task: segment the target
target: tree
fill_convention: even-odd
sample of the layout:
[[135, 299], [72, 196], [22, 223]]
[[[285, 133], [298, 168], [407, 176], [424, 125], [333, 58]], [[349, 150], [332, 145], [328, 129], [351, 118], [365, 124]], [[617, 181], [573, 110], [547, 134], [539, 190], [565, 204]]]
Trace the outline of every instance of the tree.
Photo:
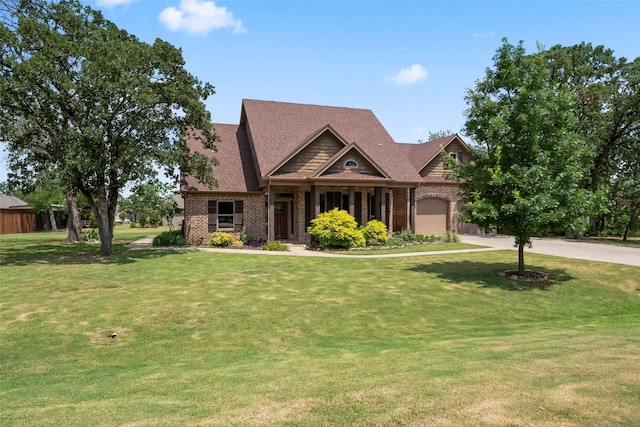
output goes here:
[[190, 132], [208, 149], [215, 149], [216, 136], [203, 101], [215, 92], [213, 86], [202, 82], [187, 72], [180, 50], [159, 39], [150, 45], [119, 29], [97, 11], [81, 5], [78, 0], [63, 0], [57, 3], [43, 2], [42, 7], [13, 10], [15, 29], [0, 23], [1, 68], [0, 91], [0, 137], [8, 142], [9, 150], [27, 150], [38, 167], [55, 169], [66, 189], [76, 190], [85, 196], [95, 215], [100, 235], [102, 256], [111, 254], [114, 223], [119, 191], [129, 182], [142, 182], [157, 175], [157, 169], [162, 168], [175, 179], [173, 172], [178, 166], [182, 172], [194, 175], [211, 186], [215, 184], [212, 172], [213, 161], [202, 154], [190, 152], [185, 142], [185, 135]]
[[524, 247], [531, 245], [531, 237], [544, 232], [549, 227], [572, 222], [584, 209], [587, 193], [579, 188], [582, 175], [584, 156], [581, 142], [572, 131], [575, 124], [570, 93], [560, 86], [549, 84], [548, 71], [541, 55], [526, 55], [521, 41], [516, 47], [504, 40], [494, 57], [494, 69], [487, 69], [484, 79], [476, 82], [475, 89], [469, 90], [465, 98], [469, 107], [466, 111], [465, 131], [482, 148], [475, 151], [470, 163], [466, 166], [447, 159], [453, 171], [451, 178], [460, 179], [461, 195], [468, 207], [459, 214], [463, 220], [487, 229], [499, 229], [515, 238], [515, 244], [518, 248], [518, 275], [525, 276]]
[[161, 223], [163, 218], [172, 217], [177, 206], [173, 198], [170, 185], [166, 183], [153, 182], [138, 185], [129, 197], [123, 200], [120, 207], [123, 210], [134, 214], [138, 221], [142, 226]]
[[435, 132], [431, 132], [431, 130], [428, 134], [427, 141], [432, 141], [436, 139], [447, 137], [452, 135], [454, 133], [449, 129], [445, 129], [447, 130], [440, 130]]
[[556, 45], [543, 53], [549, 69], [549, 78], [551, 83], [565, 85], [574, 95], [573, 109], [578, 119], [575, 124], [575, 129], [590, 148], [590, 160], [583, 185], [588, 188], [594, 190], [602, 186], [608, 186], [612, 176], [616, 171], [619, 150], [626, 137], [640, 131], [640, 57], [631, 62], [624, 58], [616, 58], [612, 50], [601, 46], [593, 47], [590, 43], [583, 43], [567, 47]]
[[617, 234], [621, 236], [623, 241], [627, 241], [632, 224], [637, 224], [640, 218], [640, 131], [625, 138], [624, 138], [620, 145], [618, 152], [619, 154], [617, 171], [613, 179], [610, 201], [610, 207], [613, 218], [610, 228]]
[[[602, 203], [594, 203], [589, 215], [596, 219], [595, 230], [602, 231], [607, 223], [610, 232], [612, 222], [619, 224], [622, 218], [628, 217], [630, 205], [621, 196], [638, 184], [637, 177], [629, 166], [633, 164], [632, 156], [640, 150], [640, 146], [636, 135], [640, 132], [640, 58], [630, 61], [623, 57], [615, 58], [613, 50], [585, 43], [572, 46], [555, 46], [543, 53], [550, 70], [550, 81], [554, 84], [564, 84], [574, 95], [573, 109], [578, 119], [575, 129], [589, 148], [588, 162], [582, 185], [597, 194]], [[623, 225], [615, 228], [623, 235], [628, 228]]]
[[[67, 236], [64, 243], [73, 243], [81, 241], [81, 225], [77, 194], [75, 190], [65, 190], [58, 174], [55, 170], [47, 169], [52, 166], [46, 161], [36, 161], [37, 156], [27, 150], [16, 148], [8, 154], [8, 164], [9, 168], [8, 181], [14, 188], [20, 189], [23, 194], [31, 195], [33, 193], [38, 193], [56, 191], [56, 199], [51, 199], [49, 204], [62, 204], [66, 199], [67, 224], [66, 222]], [[55, 218], [52, 211], [49, 212], [51, 224], [55, 226]], [[65, 193], [65, 197], [57, 199], [58, 194]], [[30, 204], [35, 207], [38, 203], [31, 202]], [[34, 170], [34, 166], [40, 168]]]

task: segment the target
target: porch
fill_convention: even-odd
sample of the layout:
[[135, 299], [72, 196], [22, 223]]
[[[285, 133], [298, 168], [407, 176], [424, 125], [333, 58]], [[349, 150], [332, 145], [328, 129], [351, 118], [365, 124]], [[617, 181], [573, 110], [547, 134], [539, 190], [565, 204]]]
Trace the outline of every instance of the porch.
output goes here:
[[384, 223], [390, 233], [407, 229], [415, 230], [415, 189], [405, 187], [359, 186], [320, 185], [300, 186], [269, 185], [266, 194], [266, 210], [267, 236], [269, 240], [284, 240], [308, 243], [310, 239], [307, 229], [313, 219], [322, 213], [337, 208], [349, 212], [356, 220], [358, 224], [365, 224], [369, 221], [375, 219]]

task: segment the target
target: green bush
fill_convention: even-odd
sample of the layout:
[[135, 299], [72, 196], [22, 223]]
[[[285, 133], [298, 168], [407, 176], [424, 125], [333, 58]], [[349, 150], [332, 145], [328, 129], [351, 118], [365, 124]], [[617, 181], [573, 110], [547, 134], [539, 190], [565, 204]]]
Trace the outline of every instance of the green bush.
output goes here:
[[378, 220], [369, 220], [367, 224], [360, 228], [365, 239], [367, 245], [372, 246], [381, 245], [385, 245], [389, 239], [387, 235], [387, 229], [384, 223]]
[[135, 222], [131, 222], [130, 224], [130, 228], [137, 228], [139, 227], [137, 223]]
[[328, 212], [323, 213], [311, 221], [311, 225], [307, 230], [312, 237], [319, 248], [327, 248], [346, 249], [354, 247], [362, 247], [366, 245], [366, 241], [362, 232], [357, 229], [357, 223], [354, 217], [345, 211], [336, 208]]
[[440, 236], [430, 235], [426, 235], [419, 234], [415, 235], [415, 241], [419, 243], [436, 243], [441, 241], [442, 237]]
[[155, 237], [152, 243], [153, 247], [160, 246], [186, 246], [186, 240], [180, 231], [175, 231], [166, 231]]
[[269, 241], [262, 246], [262, 250], [273, 251], [288, 251], [288, 249], [287, 245], [281, 242], [277, 241]]
[[391, 247], [396, 246], [404, 246], [407, 242], [403, 239], [399, 237], [393, 237], [389, 239], [388, 238], [387, 246]]
[[404, 229], [393, 236], [403, 240], [404, 242], [408, 243], [415, 242], [416, 240], [416, 235], [415, 235], [408, 229]]
[[235, 240], [231, 234], [224, 232], [212, 232], [209, 243], [211, 246], [224, 247], [228, 247], [233, 245]]
[[441, 241], [445, 243], [460, 243], [460, 238], [456, 231], [447, 230]]
[[255, 238], [247, 231], [246, 227], [243, 226], [241, 230], [240, 237], [241, 241], [246, 245], [250, 245], [254, 242]]
[[87, 229], [83, 229], [80, 236], [81, 240], [86, 241], [98, 241], [100, 240], [99, 231], [97, 228], [89, 228]]

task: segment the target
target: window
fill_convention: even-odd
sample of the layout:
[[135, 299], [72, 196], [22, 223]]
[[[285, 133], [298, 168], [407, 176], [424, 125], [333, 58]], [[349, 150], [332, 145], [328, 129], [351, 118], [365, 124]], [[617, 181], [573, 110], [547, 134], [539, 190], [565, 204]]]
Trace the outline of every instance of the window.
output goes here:
[[231, 201], [218, 201], [218, 216], [217, 221], [218, 229], [233, 229], [234, 225], [234, 203]]
[[[445, 154], [447, 154], [457, 163], [459, 163], [457, 156], [457, 153], [448, 152]], [[444, 163], [444, 167], [445, 169], [449, 169], [449, 165], [445, 162]]]
[[345, 161], [344, 166], [346, 168], [356, 168], [358, 167], [358, 163], [354, 160], [353, 159], [349, 159]]
[[243, 224], [243, 201], [220, 201], [210, 200], [208, 203], [208, 229], [210, 233], [218, 230], [225, 231], [240, 231]]

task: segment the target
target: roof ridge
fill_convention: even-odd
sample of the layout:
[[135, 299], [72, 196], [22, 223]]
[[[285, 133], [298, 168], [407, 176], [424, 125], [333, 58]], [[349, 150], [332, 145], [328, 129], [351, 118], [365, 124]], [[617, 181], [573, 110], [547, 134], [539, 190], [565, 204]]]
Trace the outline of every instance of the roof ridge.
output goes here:
[[326, 105], [320, 104], [316, 104], [297, 102], [286, 101], [264, 100], [245, 98], [243, 98], [242, 100], [243, 104], [245, 101], [254, 102], [267, 103], [282, 104], [302, 106], [311, 107], [325, 108], [340, 109], [350, 110], [367, 111], [373, 113], [373, 110], [368, 108], [363, 108], [340, 106]]

